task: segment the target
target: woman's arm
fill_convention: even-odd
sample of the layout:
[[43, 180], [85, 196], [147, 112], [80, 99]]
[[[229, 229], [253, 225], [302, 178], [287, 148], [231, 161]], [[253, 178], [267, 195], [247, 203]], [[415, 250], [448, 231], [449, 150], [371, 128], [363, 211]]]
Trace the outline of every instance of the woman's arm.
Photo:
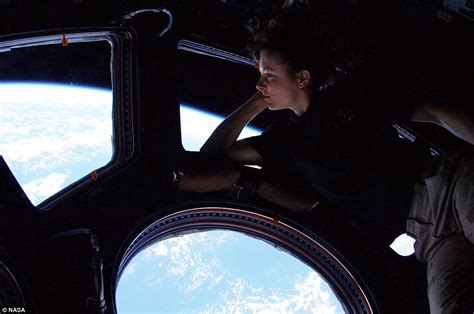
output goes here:
[[[210, 166], [206, 171], [200, 170], [198, 174], [189, 173], [181, 174], [174, 184], [174, 188], [181, 191], [204, 193], [219, 191], [229, 191], [236, 187], [234, 185], [241, 175], [241, 168], [237, 168], [229, 165], [217, 168]], [[308, 211], [316, 207], [318, 203], [311, 199], [310, 195], [305, 195], [288, 187], [284, 187], [279, 184], [268, 182], [263, 182], [255, 189], [255, 195], [263, 199], [272, 203], [296, 212], [303, 212]]]
[[444, 104], [430, 102], [420, 105], [416, 108], [412, 118], [413, 121], [434, 123], [446, 129], [454, 135], [474, 145], [474, 117], [454, 108]]
[[228, 150], [227, 148], [226, 154], [229, 158], [241, 164], [261, 165], [263, 161], [263, 157], [245, 140], [240, 140], [235, 142]]
[[[230, 115], [217, 127], [209, 138], [201, 148], [201, 152], [224, 152], [231, 148], [244, 128], [250, 121], [267, 107], [267, 106], [260, 92], [257, 92], [241, 106]], [[250, 147], [248, 147], [243, 144], [233, 148], [234, 150], [241, 148], [245, 149]]]
[[[262, 156], [249, 144], [244, 140], [236, 141], [246, 124], [267, 107], [260, 93], [258, 92], [230, 115], [220, 124], [201, 148], [201, 153], [216, 156], [224, 156], [228, 159], [239, 164], [260, 164], [263, 160]], [[174, 187], [178, 190], [189, 192], [197, 192], [201, 193], [226, 190], [230, 190], [240, 174], [238, 167], [234, 164], [217, 165], [212, 162], [210, 157], [208, 164], [194, 169], [186, 169], [182, 175], [173, 183]]]
[[293, 190], [288, 187], [284, 187], [278, 184], [270, 182], [263, 182], [256, 191], [256, 195], [272, 203], [291, 210], [297, 212], [307, 212], [311, 210], [316, 207], [319, 203], [307, 195], [298, 192]]

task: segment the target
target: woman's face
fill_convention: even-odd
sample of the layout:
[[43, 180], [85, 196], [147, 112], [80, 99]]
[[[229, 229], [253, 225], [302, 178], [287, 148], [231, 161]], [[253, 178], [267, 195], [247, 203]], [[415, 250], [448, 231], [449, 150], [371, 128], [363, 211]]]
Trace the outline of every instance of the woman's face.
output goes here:
[[307, 89], [303, 88], [297, 74], [292, 75], [288, 70], [286, 65], [283, 63], [278, 55], [270, 53], [266, 50], [260, 51], [259, 68], [261, 75], [256, 87], [264, 97], [265, 102], [268, 104], [268, 108], [272, 110], [278, 110], [287, 108], [294, 109], [295, 106], [300, 106], [301, 101], [307, 101], [308, 95]]

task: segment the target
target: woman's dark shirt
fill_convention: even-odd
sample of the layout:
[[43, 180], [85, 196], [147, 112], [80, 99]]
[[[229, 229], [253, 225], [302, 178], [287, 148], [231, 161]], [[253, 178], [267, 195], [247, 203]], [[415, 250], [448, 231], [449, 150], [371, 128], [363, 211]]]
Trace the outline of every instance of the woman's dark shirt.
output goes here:
[[375, 81], [365, 87], [355, 80], [321, 92], [303, 115], [299, 117], [292, 113], [288, 122], [283, 124], [271, 125], [262, 135], [245, 139], [264, 159], [264, 170], [270, 180], [288, 182], [288, 178], [292, 178], [308, 187], [319, 197], [351, 211], [367, 222], [379, 224], [384, 221], [387, 226], [393, 227], [393, 232], [403, 232], [407, 213], [409, 209], [412, 185], [418, 174], [422, 164], [429, 156], [429, 151], [399, 137], [392, 124], [409, 118], [414, 104], [417, 100], [410, 90], [404, 89], [395, 94], [396, 90], [385, 88]]

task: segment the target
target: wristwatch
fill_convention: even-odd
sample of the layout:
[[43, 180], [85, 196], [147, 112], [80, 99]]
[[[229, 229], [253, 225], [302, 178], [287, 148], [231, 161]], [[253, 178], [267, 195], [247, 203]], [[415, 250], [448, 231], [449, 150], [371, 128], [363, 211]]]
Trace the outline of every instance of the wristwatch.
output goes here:
[[234, 184], [232, 188], [228, 194], [229, 197], [236, 199], [244, 200], [251, 199], [259, 187], [264, 181], [264, 179], [261, 170], [246, 166], [240, 166], [240, 175]]

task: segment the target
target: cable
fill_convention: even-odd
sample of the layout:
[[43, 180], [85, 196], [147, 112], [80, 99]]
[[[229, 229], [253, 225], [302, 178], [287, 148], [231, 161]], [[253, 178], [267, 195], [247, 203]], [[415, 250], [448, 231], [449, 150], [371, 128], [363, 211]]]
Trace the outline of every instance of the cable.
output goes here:
[[158, 38], [162, 36], [171, 29], [173, 21], [173, 17], [170, 11], [164, 8], [152, 9], [153, 8], [149, 8], [145, 9], [142, 9], [134, 11], [129, 12], [122, 16], [122, 20], [129, 20], [142, 13], [163, 13], [167, 15], [169, 19], [168, 25], [165, 27], [163, 31], [158, 34]]

